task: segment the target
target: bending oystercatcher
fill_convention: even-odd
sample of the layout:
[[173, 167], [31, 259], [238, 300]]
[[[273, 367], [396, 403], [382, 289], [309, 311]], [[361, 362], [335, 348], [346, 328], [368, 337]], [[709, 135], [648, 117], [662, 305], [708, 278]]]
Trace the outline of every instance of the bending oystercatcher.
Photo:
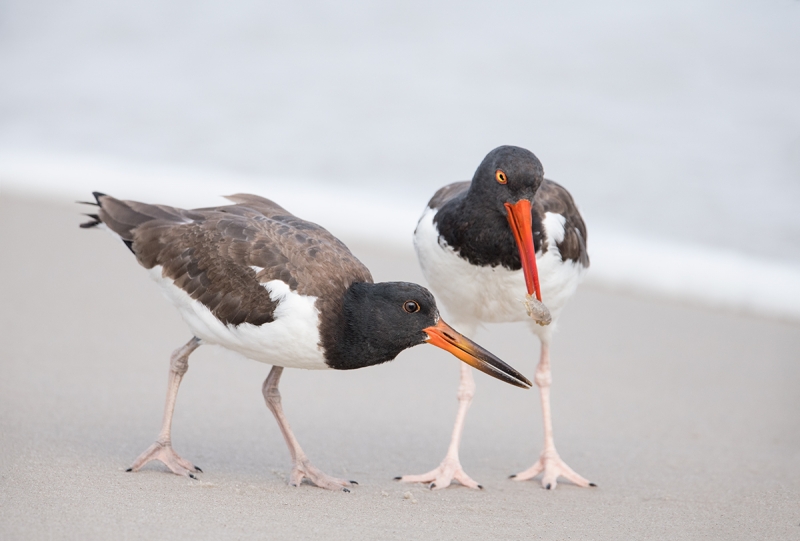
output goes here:
[[[429, 203], [416, 228], [414, 240], [419, 262], [432, 290], [457, 326], [471, 335], [482, 322], [529, 321], [531, 329], [541, 340], [541, 354], [535, 378], [540, 390], [544, 424], [544, 448], [538, 460], [531, 468], [512, 477], [526, 481], [543, 472], [542, 486], [554, 489], [560, 475], [580, 486], [594, 486], [569, 468], [558, 455], [553, 440], [549, 393], [551, 380], [549, 349], [554, 328], [560, 312], [579, 284], [589, 266], [586, 226], [569, 192], [559, 184], [543, 178], [543, 166], [532, 152], [518, 147], [502, 146], [488, 153], [469, 182], [453, 183], [438, 190]], [[470, 369], [462, 366], [458, 396], [459, 408], [449, 450], [440, 466], [426, 474], [402, 476], [401, 481], [431, 483], [432, 488], [444, 488], [454, 480], [474, 489], [480, 486], [462, 470], [458, 454], [464, 419], [474, 393], [475, 386]]]
[[273, 367], [261, 388], [268, 408], [272, 411], [286, 440], [293, 462], [290, 484], [297, 486], [305, 478], [321, 488], [346, 490], [353, 482], [328, 476], [311, 464], [293, 434], [283, 413], [278, 385], [284, 367], [345, 370], [360, 368], [391, 361], [404, 349], [426, 342], [447, 350], [466, 363], [512, 385], [530, 389], [531, 383], [516, 370], [448, 326], [440, 317], [433, 295], [420, 285], [400, 282], [373, 283], [370, 273], [337, 238], [319, 226], [296, 217], [272, 201], [253, 195], [240, 194], [228, 197], [234, 205], [192, 210], [120, 200], [100, 193], [94, 193], [99, 211], [80, 227], [89, 228], [104, 225], [120, 238], [173, 302], [193, 333], [193, 338], [172, 354], [166, 403], [161, 431], [156, 441], [136, 459], [127, 471], [136, 471], [151, 460], [161, 460], [172, 472], [194, 478], [201, 470], [175, 453], [171, 445], [171, 420], [179, 386], [188, 366], [188, 356], [202, 344], [216, 344]]

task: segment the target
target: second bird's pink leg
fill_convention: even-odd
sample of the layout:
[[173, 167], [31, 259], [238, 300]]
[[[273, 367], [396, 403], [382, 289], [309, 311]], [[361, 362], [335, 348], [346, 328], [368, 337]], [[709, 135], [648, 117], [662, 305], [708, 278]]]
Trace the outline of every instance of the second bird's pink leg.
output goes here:
[[530, 468], [511, 477], [518, 482], [528, 480], [543, 472], [541, 483], [545, 489], [556, 489], [558, 476], [562, 476], [578, 486], [587, 487], [595, 485], [572, 470], [559, 456], [555, 448], [550, 405], [550, 388], [552, 380], [550, 367], [549, 344], [548, 340], [542, 340], [541, 355], [534, 380], [540, 391], [543, 418], [544, 434], [544, 448], [537, 462]]

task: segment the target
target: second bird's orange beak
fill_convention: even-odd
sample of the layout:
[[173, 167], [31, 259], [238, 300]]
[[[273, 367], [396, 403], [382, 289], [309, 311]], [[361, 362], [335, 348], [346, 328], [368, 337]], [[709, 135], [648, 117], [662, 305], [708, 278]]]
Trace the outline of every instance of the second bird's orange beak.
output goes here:
[[441, 318], [435, 325], [424, 329], [429, 338], [427, 342], [449, 352], [467, 364], [487, 374], [507, 383], [527, 389], [532, 386], [531, 382], [520, 373], [497, 357], [474, 342], [460, 334], [442, 320]]
[[513, 204], [508, 203], [504, 204], [508, 214], [508, 221], [515, 238], [519, 251], [528, 294], [533, 296], [534, 292], [538, 301], [542, 302], [532, 231], [531, 201], [523, 199]]

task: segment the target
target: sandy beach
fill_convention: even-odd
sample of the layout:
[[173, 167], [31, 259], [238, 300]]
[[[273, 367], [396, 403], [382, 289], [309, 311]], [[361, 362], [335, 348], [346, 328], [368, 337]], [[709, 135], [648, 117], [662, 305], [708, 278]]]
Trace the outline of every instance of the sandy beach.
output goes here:
[[[281, 385], [286, 413], [311, 460], [328, 473], [357, 480], [361, 484], [348, 494], [287, 485], [290, 456], [259, 391], [269, 368], [208, 346], [194, 353], [178, 399], [173, 436], [177, 452], [204, 468], [198, 482], [170, 474], [158, 464], [137, 473], [124, 473], [131, 461], [154, 440], [159, 428], [170, 352], [190, 338], [187, 329], [125, 247], [105, 233], [78, 229], [80, 206], [5, 194], [0, 199], [0, 519], [0, 540], [98, 539], [731, 539], [800, 539], [800, 325], [637, 298], [583, 286], [563, 316], [553, 350], [553, 403], [556, 443], [564, 460], [599, 486], [588, 491], [562, 482], [556, 491], [544, 491], [537, 482], [515, 483], [507, 476], [531, 465], [540, 451], [542, 432], [537, 391], [517, 389], [478, 374], [477, 391], [465, 428], [461, 463], [486, 489], [478, 492], [457, 486], [440, 491], [395, 483], [393, 476], [428, 471], [444, 456], [456, 407], [458, 361], [431, 346], [418, 346], [380, 367], [342, 373], [288, 370]], [[538, 358], [538, 343], [522, 326], [508, 325], [483, 328], [475, 339], [531, 378]], [[409, 244], [407, 252], [373, 245], [350, 245], [378, 280], [423, 281]]]

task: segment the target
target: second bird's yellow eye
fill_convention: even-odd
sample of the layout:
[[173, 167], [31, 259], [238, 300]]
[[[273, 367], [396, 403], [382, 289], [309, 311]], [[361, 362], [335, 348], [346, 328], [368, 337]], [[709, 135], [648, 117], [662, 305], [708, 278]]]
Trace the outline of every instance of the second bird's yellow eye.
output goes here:
[[496, 172], [496, 179], [498, 183], [502, 184], [506, 184], [507, 182], [507, 178], [506, 174], [501, 170], [499, 168]]
[[403, 309], [408, 313], [414, 313], [420, 310], [420, 306], [419, 305], [416, 301], [411, 300], [404, 302]]

